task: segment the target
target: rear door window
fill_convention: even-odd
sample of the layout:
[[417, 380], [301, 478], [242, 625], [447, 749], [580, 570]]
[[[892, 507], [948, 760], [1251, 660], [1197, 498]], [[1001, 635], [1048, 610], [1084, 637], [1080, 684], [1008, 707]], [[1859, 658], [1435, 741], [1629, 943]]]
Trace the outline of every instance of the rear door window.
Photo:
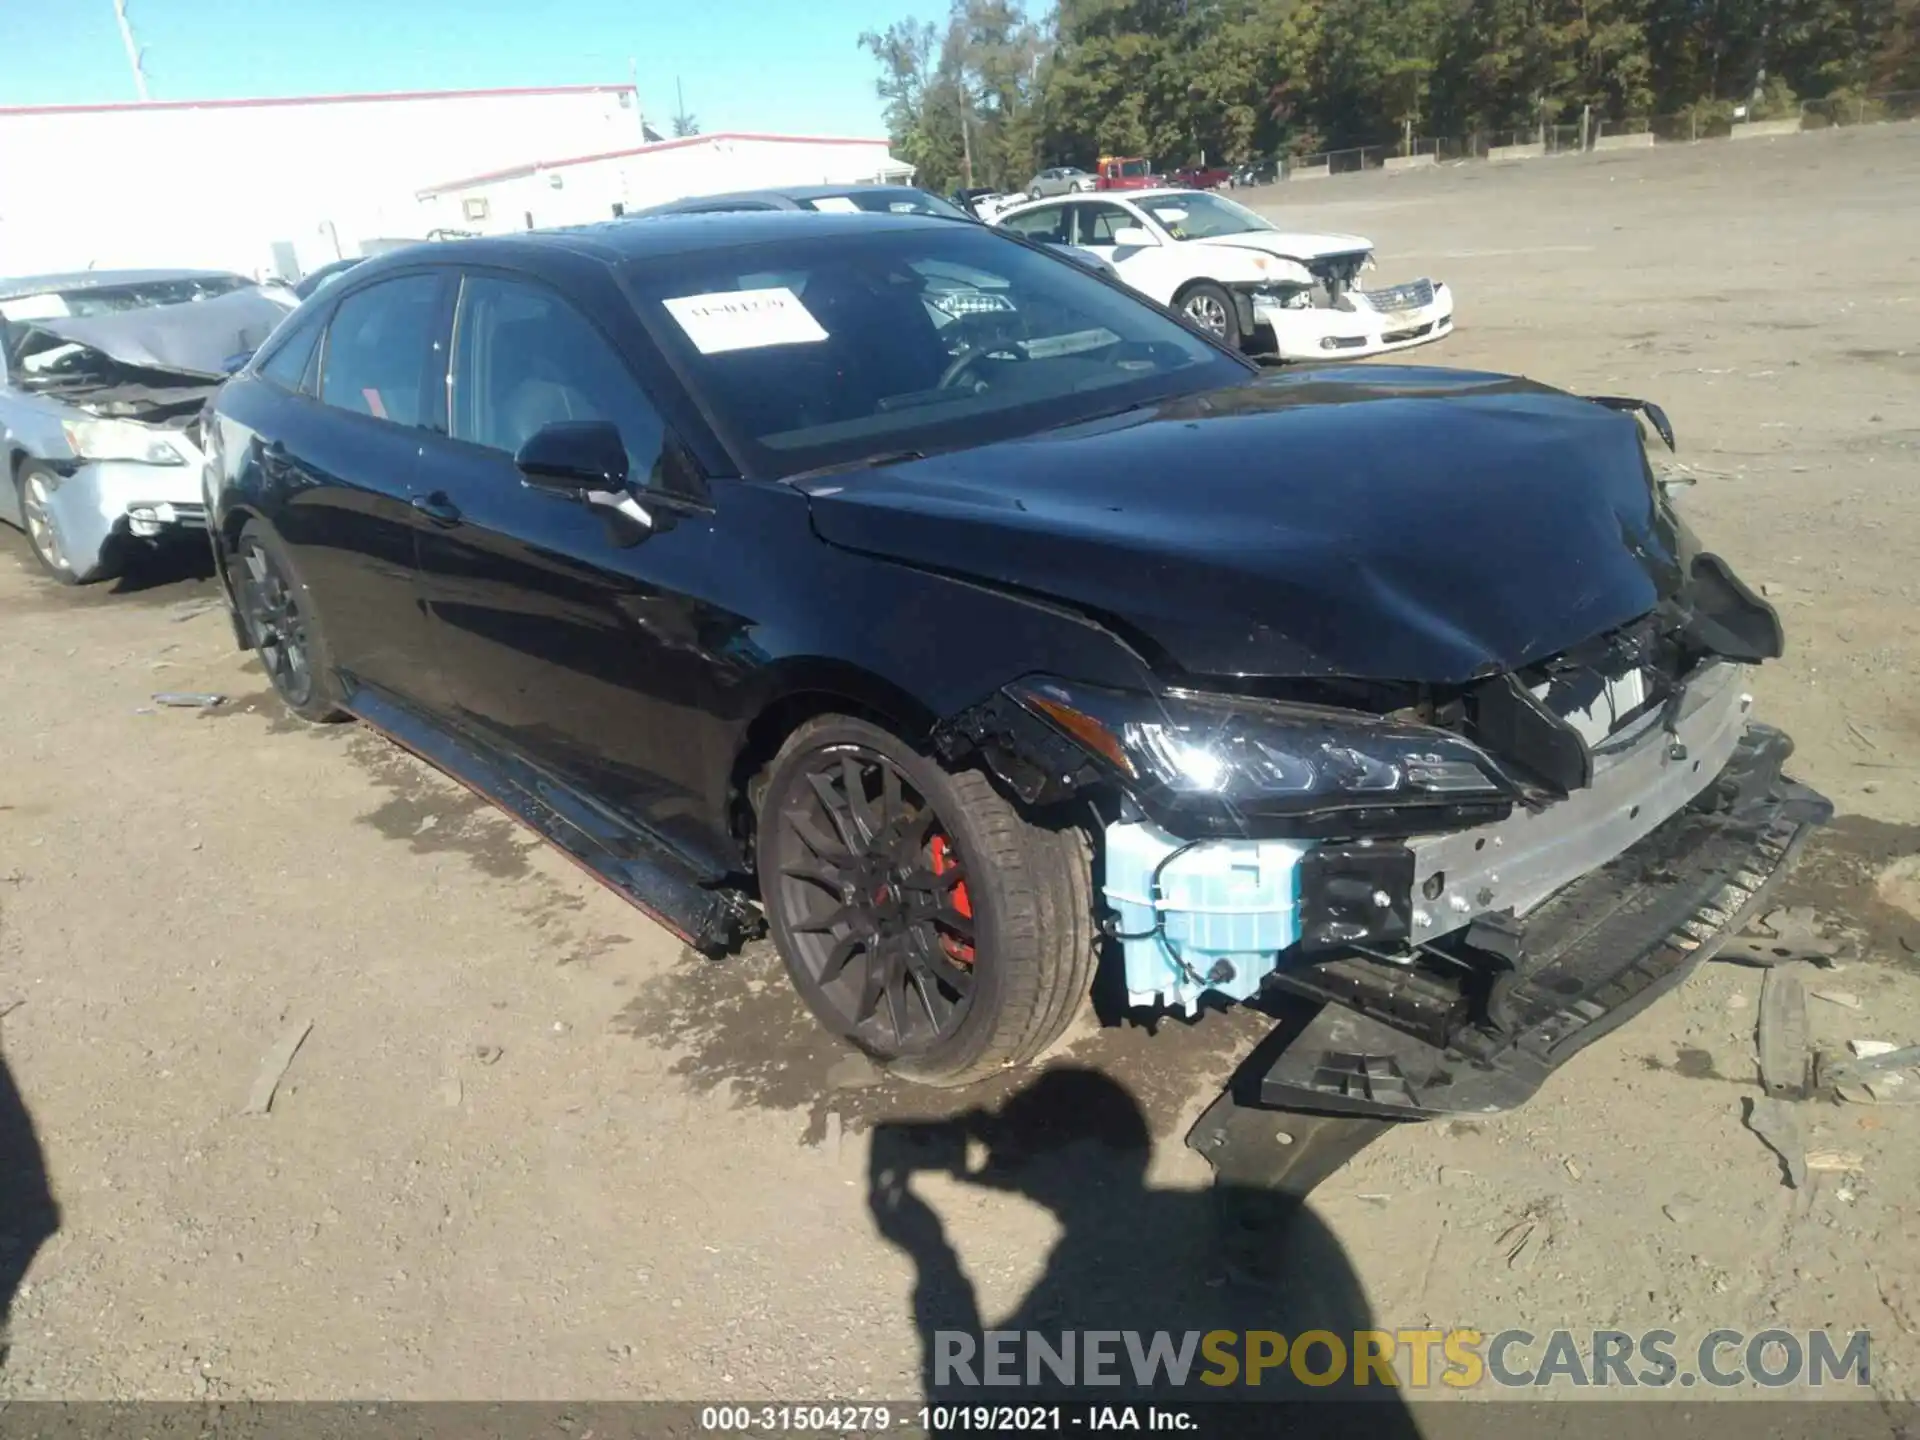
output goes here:
[[1068, 207], [1061, 205], [1043, 207], [1001, 220], [998, 224], [1000, 228], [1030, 240], [1046, 243], [1068, 243]]
[[428, 373], [436, 351], [440, 318], [441, 277], [422, 272], [383, 281], [347, 296], [336, 308], [328, 331], [318, 397], [327, 405], [404, 426], [438, 428], [438, 409]]

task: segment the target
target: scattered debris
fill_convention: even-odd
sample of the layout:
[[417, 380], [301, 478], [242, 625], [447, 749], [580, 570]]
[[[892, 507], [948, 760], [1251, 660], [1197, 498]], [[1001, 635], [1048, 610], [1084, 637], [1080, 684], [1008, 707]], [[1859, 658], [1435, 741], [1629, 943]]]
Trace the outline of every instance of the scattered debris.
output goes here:
[[242, 1114], [259, 1115], [268, 1114], [277, 1089], [299, 1048], [312, 1028], [313, 1022], [309, 1020], [301, 1022], [286, 1032], [266, 1056]]
[[1694, 1207], [1689, 1197], [1676, 1197], [1676, 1199], [1662, 1206], [1663, 1214], [1673, 1223], [1683, 1225], [1690, 1223], [1694, 1215]]
[[1837, 942], [1825, 938], [1816, 911], [1801, 907], [1782, 907], [1769, 912], [1726, 942], [1715, 956], [1717, 960], [1759, 968], [1765, 968], [1798, 963], [1809, 963], [1821, 968], [1837, 969], [1835, 962], [1840, 948]]
[[1795, 1099], [1806, 1097], [1809, 1086], [1808, 1022], [1804, 990], [1798, 977], [1780, 970], [1768, 970], [1763, 983], [1757, 1028], [1757, 1047], [1762, 1088], [1768, 1096]]
[[1893, 1053], [1898, 1047], [1892, 1042], [1869, 1039], [1855, 1039], [1848, 1042], [1849, 1049], [1856, 1058], [1873, 1058]]
[[822, 1148], [830, 1161], [836, 1163], [840, 1160], [843, 1131], [842, 1116], [836, 1111], [829, 1111], [825, 1118]]
[[1392, 1198], [1390, 1194], [1384, 1193], [1371, 1192], [1358, 1194], [1356, 1198], [1361, 1201], [1382, 1206], [1388, 1204]]
[[1835, 1098], [1851, 1103], [1920, 1103], [1920, 1085], [1909, 1085], [1906, 1070], [1920, 1065], [1920, 1045], [1911, 1045], [1866, 1056], [1849, 1061], [1823, 1056], [1819, 1065], [1817, 1078], [1820, 1088], [1831, 1091]]
[[1835, 1172], [1840, 1173], [1859, 1170], [1864, 1163], [1862, 1155], [1852, 1152], [1830, 1151], [1809, 1152], [1804, 1159], [1808, 1172]]
[[1569, 1156], [1563, 1162], [1564, 1166], [1571, 1178], [1577, 1181], [1583, 1177], [1579, 1165]]
[[497, 1062], [503, 1055], [503, 1050], [499, 1046], [487, 1044], [480, 1044], [475, 1047], [474, 1056], [481, 1064], [490, 1066]]
[[1508, 1268], [1513, 1268], [1520, 1262], [1538, 1227], [1538, 1222], [1530, 1217], [1516, 1223], [1498, 1237], [1496, 1244], [1503, 1248]]
[[0, 1020], [4, 1018], [20, 1008], [26, 1003], [26, 999], [23, 997], [7, 1001], [0, 1001]]
[[215, 693], [171, 692], [157, 692], [150, 697], [156, 705], [172, 708], [194, 708], [198, 709], [213, 708], [225, 703], [227, 696]]
[[1807, 1171], [1804, 1146], [1798, 1114], [1788, 1102], [1771, 1097], [1746, 1097], [1744, 1101], [1744, 1122], [1781, 1160], [1787, 1184], [1796, 1190], [1804, 1188]]
[[200, 615], [224, 608], [224, 602], [216, 598], [204, 598], [185, 602], [174, 607], [170, 618], [173, 623], [180, 623], [196, 618]]
[[1857, 739], [1870, 750], [1878, 751], [1880, 747], [1872, 741], [1870, 737], [1850, 719], [1844, 722], [1847, 729]]
[[1441, 1186], [1456, 1187], [1470, 1182], [1475, 1172], [1462, 1167], [1443, 1165], [1438, 1168], [1437, 1181]]
[[1826, 990], [1816, 990], [1811, 992], [1813, 997], [1852, 1010], [1859, 1010], [1863, 1008], [1862, 1001], [1850, 992]]

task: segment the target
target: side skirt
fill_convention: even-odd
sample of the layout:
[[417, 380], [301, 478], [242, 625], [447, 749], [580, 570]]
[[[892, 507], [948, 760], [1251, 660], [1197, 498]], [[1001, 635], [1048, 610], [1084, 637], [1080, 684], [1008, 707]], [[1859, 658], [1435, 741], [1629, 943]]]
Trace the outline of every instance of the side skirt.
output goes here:
[[756, 907], [732, 890], [710, 888], [695, 869], [654, 837], [613, 817], [602, 807], [535, 768], [449, 732], [404, 703], [367, 685], [352, 688], [345, 708], [394, 743], [450, 776], [548, 841], [592, 876], [696, 949], [711, 956], [726, 952], [764, 932], [764, 921]]

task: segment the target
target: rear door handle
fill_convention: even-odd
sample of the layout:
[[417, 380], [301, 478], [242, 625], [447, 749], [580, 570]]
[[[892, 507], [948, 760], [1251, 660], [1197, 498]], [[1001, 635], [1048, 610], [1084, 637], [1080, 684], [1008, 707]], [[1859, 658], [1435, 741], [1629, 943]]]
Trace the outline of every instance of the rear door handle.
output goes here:
[[410, 496], [409, 502], [412, 508], [437, 525], [450, 526], [459, 523], [462, 511], [442, 492], [437, 491], [430, 494]]

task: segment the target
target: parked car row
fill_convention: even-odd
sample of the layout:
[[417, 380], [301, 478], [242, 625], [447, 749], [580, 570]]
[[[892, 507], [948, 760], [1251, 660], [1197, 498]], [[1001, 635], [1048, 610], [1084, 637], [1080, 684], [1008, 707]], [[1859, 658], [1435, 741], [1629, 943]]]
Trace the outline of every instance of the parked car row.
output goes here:
[[[1304, 245], [1195, 192], [1150, 191], [1103, 217], [1111, 195], [1053, 198], [1066, 230], [990, 228], [915, 201], [788, 194], [561, 230], [418, 246], [365, 260], [318, 289], [212, 394], [190, 464], [237, 644], [256, 653], [286, 708], [312, 723], [359, 717], [518, 815], [696, 948], [720, 954], [767, 930], [800, 997], [826, 1027], [906, 1079], [956, 1086], [1035, 1060], [1080, 1013], [1104, 954], [1131, 1005], [1180, 1008], [1288, 994], [1311, 1003], [1264, 1054], [1246, 1103], [1395, 1121], [1506, 1109], [1735, 934], [1831, 807], [1783, 775], [1787, 737], [1751, 721], [1744, 669], [1782, 653], [1778, 615], [1693, 536], [1653, 474], [1641, 419], [1672, 444], [1658, 407], [1485, 373], [1332, 365], [1263, 367], [1189, 302], [1176, 315], [1058, 249], [1186, 252], [1245, 267], [1222, 303], [1268, 314], [1274, 286], [1314, 284], [1354, 304], [1365, 241]], [[102, 336], [26, 318], [28, 359]], [[174, 371], [199, 405], [218, 365]], [[153, 312], [222, 306], [237, 287]]]

